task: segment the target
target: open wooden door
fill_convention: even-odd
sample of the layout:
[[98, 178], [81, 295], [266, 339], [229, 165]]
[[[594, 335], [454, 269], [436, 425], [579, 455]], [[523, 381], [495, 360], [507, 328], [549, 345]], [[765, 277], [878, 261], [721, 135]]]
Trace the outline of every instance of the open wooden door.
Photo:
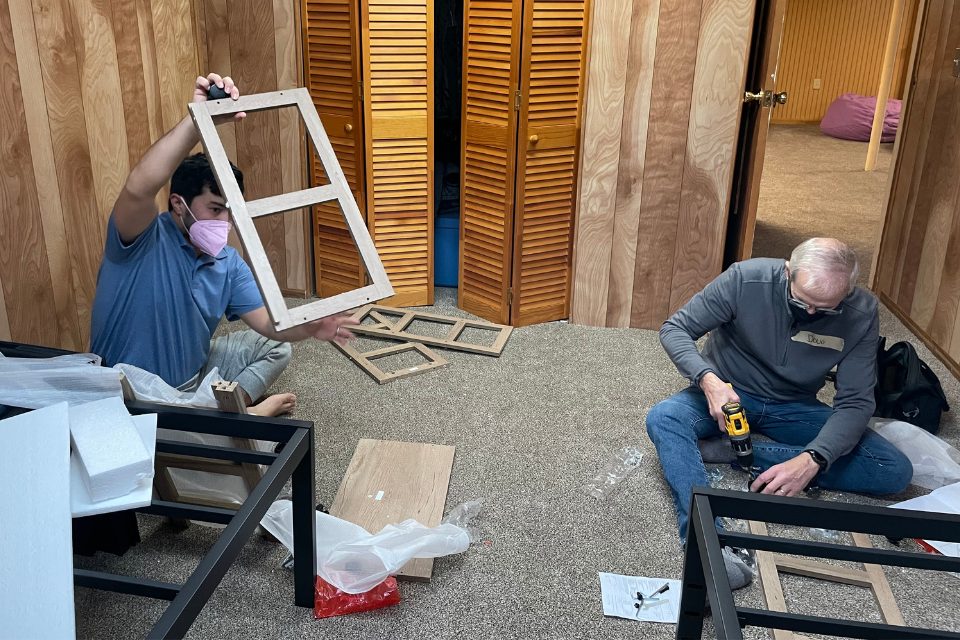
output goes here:
[[[360, 79], [361, 62], [358, 14], [359, 8], [355, 0], [304, 0], [304, 42], [307, 85], [325, 130], [361, 212], [366, 214], [365, 190], [362, 98]], [[358, 251], [349, 233], [339, 205], [335, 201], [314, 207], [314, 259], [317, 295], [327, 297], [364, 286], [367, 278]], [[311, 186], [329, 184], [315, 152], [311, 150]]]
[[519, 326], [567, 318], [570, 306], [570, 280], [581, 107], [585, 61], [585, 40], [589, 3], [584, 0], [549, 1], [526, 0], [524, 17], [520, 112], [517, 151], [515, 226], [513, 250], [512, 303], [510, 323]]
[[364, 0], [361, 10], [366, 159], [367, 224], [396, 294], [381, 303], [396, 306], [433, 305], [434, 155], [433, 91], [434, 21], [433, 0]]
[[518, 85], [522, 4], [508, 0], [465, 0], [464, 19], [461, 167], [459, 306], [468, 312], [498, 323], [509, 323], [509, 292], [511, 272], [518, 102]]
[[724, 265], [751, 257], [766, 144], [772, 112], [778, 105], [787, 103], [787, 92], [777, 92], [777, 73], [787, 0], [759, 0], [756, 11], [750, 58], [748, 62], [744, 106], [741, 117], [736, 163], [731, 196], [730, 214], [724, 258]]

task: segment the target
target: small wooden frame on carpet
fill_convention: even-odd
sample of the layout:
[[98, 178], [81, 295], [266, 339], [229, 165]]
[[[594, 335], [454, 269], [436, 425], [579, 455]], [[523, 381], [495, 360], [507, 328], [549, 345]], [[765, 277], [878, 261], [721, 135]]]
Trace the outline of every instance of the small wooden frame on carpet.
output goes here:
[[[361, 352], [348, 343], [344, 345], [332, 342], [335, 347], [347, 356], [369, 375], [380, 384], [385, 384], [389, 382], [447, 366], [449, 362], [422, 344], [413, 342], [397, 344], [367, 352]], [[416, 351], [425, 358], [426, 362], [412, 367], [408, 367], [392, 372], [385, 371], [375, 364], [374, 360], [410, 351]]]
[[[353, 333], [390, 339], [424, 343], [428, 345], [486, 355], [499, 356], [513, 330], [512, 326], [427, 313], [371, 304], [361, 307], [352, 317], [361, 324], [349, 328]], [[449, 331], [442, 337], [420, 335], [408, 332], [407, 328], [416, 320], [450, 325]], [[459, 340], [460, 335], [468, 328], [496, 331], [497, 335], [490, 346], [475, 344]], [[362, 324], [367, 318], [374, 320], [375, 324]], [[389, 315], [400, 316], [395, 321]]]
[[[299, 88], [245, 96], [236, 100], [226, 99], [191, 103], [188, 107], [222, 194], [226, 198], [237, 233], [249, 258], [251, 268], [261, 290], [267, 310], [278, 332], [287, 329], [393, 295], [393, 289], [307, 89]], [[337, 200], [372, 284], [312, 302], [292, 309], [287, 308], [277, 281], [253, 222], [253, 218], [301, 208]], [[213, 121], [213, 117], [292, 106], [297, 107], [324, 171], [330, 180], [330, 184], [263, 198], [248, 202], [244, 199]]]
[[[817, 561], [775, 554], [767, 551], [756, 551], [757, 567], [767, 606], [771, 611], [786, 612], [786, 604], [779, 576], [780, 572], [870, 588], [877, 602], [882, 618], [886, 624], [905, 626], [905, 622], [896, 603], [888, 582], [880, 565], [864, 564], [862, 569], [858, 569], [836, 566]], [[808, 640], [807, 636], [780, 629], [771, 629], [773, 640]], [[869, 537], [861, 533], [851, 532], [855, 544], [862, 548], [872, 548]], [[756, 535], [768, 536], [766, 523], [749, 521], [750, 532]]]
[[[330, 509], [332, 515], [359, 525], [375, 535], [387, 524], [396, 524], [411, 518], [428, 527], [438, 526], [442, 518], [455, 451], [455, 447], [443, 445], [360, 439], [352, 459]], [[396, 576], [414, 580], [428, 581], [432, 575], [433, 558], [418, 558], [409, 561]]]

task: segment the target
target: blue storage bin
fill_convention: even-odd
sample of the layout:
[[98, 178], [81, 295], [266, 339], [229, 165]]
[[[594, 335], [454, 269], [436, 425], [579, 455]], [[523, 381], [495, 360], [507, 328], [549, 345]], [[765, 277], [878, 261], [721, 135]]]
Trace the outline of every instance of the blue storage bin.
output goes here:
[[453, 287], [458, 287], [459, 251], [459, 211], [454, 210], [450, 212], [442, 212], [436, 217], [434, 233], [435, 241], [434, 254], [435, 258], [434, 271], [434, 286]]

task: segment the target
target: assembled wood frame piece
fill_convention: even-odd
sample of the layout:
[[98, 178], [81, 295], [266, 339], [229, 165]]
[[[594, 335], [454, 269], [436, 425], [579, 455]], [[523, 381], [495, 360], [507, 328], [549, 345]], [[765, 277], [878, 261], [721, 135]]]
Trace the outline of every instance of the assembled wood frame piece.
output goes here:
[[[350, 327], [351, 332], [363, 335], [412, 342], [417, 342], [433, 346], [492, 356], [500, 356], [513, 330], [512, 326], [472, 320], [371, 304], [358, 309], [352, 317], [361, 324]], [[419, 335], [407, 332], [407, 327], [416, 320], [452, 325], [450, 329], [444, 337]], [[494, 342], [489, 346], [464, 342], [457, 339], [467, 327], [498, 332]], [[376, 324], [362, 324], [368, 318], [375, 320]], [[400, 318], [394, 321], [386, 315], [400, 315]]]
[[[333, 342], [334, 346], [347, 356], [369, 375], [381, 385], [397, 380], [447, 366], [449, 362], [439, 355], [422, 344], [413, 342], [397, 344], [367, 352], [361, 352], [349, 343], [343, 345]], [[428, 361], [424, 364], [405, 368], [392, 372], [385, 371], [375, 364], [373, 360], [410, 351], [417, 351]]]
[[[236, 100], [228, 99], [191, 103], [188, 107], [222, 194], [226, 198], [238, 235], [249, 258], [251, 268], [262, 292], [266, 308], [277, 330], [281, 331], [393, 295], [393, 289], [307, 89], [299, 88], [245, 96]], [[337, 200], [372, 284], [312, 302], [292, 309], [288, 309], [253, 222], [253, 218], [284, 212], [327, 202]], [[293, 106], [297, 107], [330, 184], [246, 202], [240, 190], [213, 121], [214, 117], [246, 112], [260, 111]]]
[[[868, 588], [872, 591], [885, 624], [902, 626], [906, 625], [882, 568], [875, 564], [865, 563], [863, 570], [831, 565], [825, 563], [775, 554], [768, 551], [756, 551], [757, 566], [766, 604], [771, 611], [786, 612], [787, 608], [779, 574], [786, 573]], [[809, 640], [808, 636], [800, 635], [784, 629], [771, 629], [773, 640]], [[766, 523], [750, 520], [749, 529], [753, 535], [768, 536]], [[873, 548], [867, 536], [853, 531], [852, 536], [855, 546], [865, 549]]]

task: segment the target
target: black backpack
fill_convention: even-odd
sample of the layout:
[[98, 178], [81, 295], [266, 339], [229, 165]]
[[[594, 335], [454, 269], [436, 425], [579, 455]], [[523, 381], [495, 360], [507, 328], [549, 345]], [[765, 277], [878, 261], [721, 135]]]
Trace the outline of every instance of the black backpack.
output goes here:
[[885, 351], [886, 338], [881, 337], [878, 346], [877, 364], [878, 380], [875, 389], [876, 408], [874, 415], [904, 421], [921, 427], [935, 435], [939, 430], [942, 412], [950, 410], [939, 379], [926, 363], [921, 360], [912, 344], [904, 341], [898, 342]]

